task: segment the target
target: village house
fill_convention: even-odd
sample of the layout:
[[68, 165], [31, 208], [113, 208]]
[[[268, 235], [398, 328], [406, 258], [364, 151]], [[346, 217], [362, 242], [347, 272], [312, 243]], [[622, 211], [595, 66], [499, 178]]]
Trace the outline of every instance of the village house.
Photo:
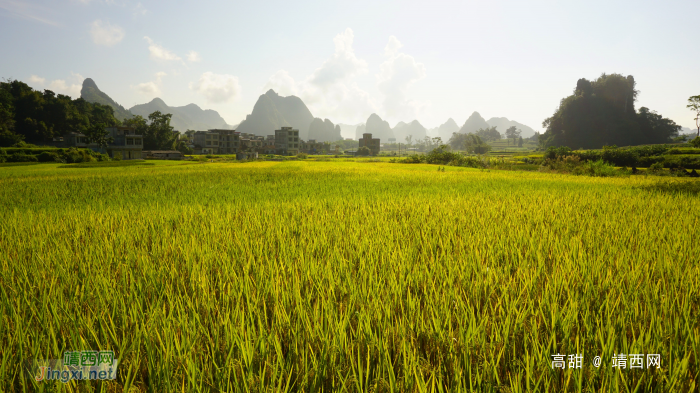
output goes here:
[[290, 127], [281, 127], [281, 130], [275, 130], [275, 149], [277, 154], [284, 155], [297, 155], [299, 151], [301, 141], [299, 139], [299, 131]]
[[301, 141], [301, 145], [300, 150], [305, 153], [312, 154], [317, 154], [326, 153], [330, 151], [330, 146], [331, 146], [329, 142], [317, 142], [313, 138], [308, 141]]
[[118, 126], [116, 127], [107, 127], [108, 136], [114, 141], [104, 148], [94, 143], [88, 143], [88, 139], [86, 135], [76, 132], [70, 132], [64, 135], [62, 139], [62, 146], [68, 147], [89, 148], [99, 153], [107, 154], [112, 158], [119, 158], [127, 160], [132, 159], [142, 159], [143, 135], [137, 135], [134, 127], [124, 127]]
[[364, 133], [363, 138], [359, 139], [359, 145], [358, 149], [364, 146], [368, 147], [371, 153], [371, 155], [375, 155], [379, 154], [380, 148], [380, 138], [372, 138], [372, 133]]

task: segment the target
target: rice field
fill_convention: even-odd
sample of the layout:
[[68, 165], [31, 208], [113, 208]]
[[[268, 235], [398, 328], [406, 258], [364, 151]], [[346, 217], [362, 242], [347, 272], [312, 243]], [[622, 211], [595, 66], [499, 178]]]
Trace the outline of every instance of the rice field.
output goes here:
[[[602, 178], [447, 167], [440, 173], [436, 166], [334, 160], [236, 163], [157, 162], [153, 165], [65, 169], [53, 164], [0, 167], [0, 391], [5, 392], [526, 392], [688, 392], [698, 390], [700, 343], [700, 202], [693, 179], [666, 180], [662, 186], [653, 177]], [[27, 363], [37, 359], [62, 359], [65, 350], [112, 350], [119, 361], [117, 378], [109, 381], [36, 381]], [[632, 368], [632, 354], [660, 354], [660, 367]], [[569, 368], [571, 354], [582, 356], [581, 368]], [[565, 367], [552, 367], [556, 354], [564, 355]], [[619, 354], [630, 360], [622, 369]]]

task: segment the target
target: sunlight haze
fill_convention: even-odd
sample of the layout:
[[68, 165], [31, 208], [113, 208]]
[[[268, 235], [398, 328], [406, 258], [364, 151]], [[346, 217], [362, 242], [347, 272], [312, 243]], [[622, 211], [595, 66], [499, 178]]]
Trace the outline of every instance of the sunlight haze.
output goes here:
[[259, 96], [271, 88], [282, 95], [298, 95], [315, 116], [350, 125], [362, 123], [374, 112], [394, 126], [400, 121], [409, 122], [416, 119], [427, 128], [437, 127], [452, 117], [460, 127], [475, 110], [485, 118], [506, 117], [543, 132], [542, 121], [553, 114], [562, 98], [572, 93], [579, 78], [595, 79], [603, 72], [635, 76], [639, 92], [637, 107], [647, 106], [684, 127], [695, 128], [693, 114], [685, 108], [687, 97], [697, 94], [700, 79], [695, 30], [700, 9], [699, 1], [468, 1], [238, 2], [212, 1], [184, 2], [113, 0], [33, 1], [0, 0], [0, 77], [23, 80], [36, 89], [48, 89], [78, 98], [84, 78], [92, 78], [101, 90], [127, 109], [158, 97], [172, 107], [193, 104], [218, 111], [228, 124], [238, 124], [250, 113]]

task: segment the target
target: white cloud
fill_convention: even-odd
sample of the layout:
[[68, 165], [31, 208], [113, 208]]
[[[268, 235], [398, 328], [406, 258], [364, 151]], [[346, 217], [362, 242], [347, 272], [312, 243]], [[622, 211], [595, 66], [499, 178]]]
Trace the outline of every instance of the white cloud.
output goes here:
[[385, 48], [385, 56], [386, 60], [380, 65], [380, 72], [377, 76], [377, 87], [384, 97], [383, 104], [383, 108], [387, 117], [406, 119], [411, 119], [416, 117], [427, 105], [408, 98], [408, 90], [412, 84], [426, 76], [426, 70], [424, 64], [416, 62], [413, 57], [400, 52], [402, 45], [396, 37], [391, 36], [388, 43]]
[[189, 51], [187, 55], [187, 60], [191, 62], [197, 62], [201, 61], [201, 58], [198, 52], [193, 51]]
[[309, 79], [309, 82], [319, 87], [324, 88], [343, 81], [348, 78], [367, 71], [367, 62], [357, 58], [352, 47], [354, 36], [353, 31], [348, 27], [344, 32], [337, 35], [334, 39], [335, 47], [335, 51], [331, 58], [327, 59], [320, 68], [316, 69]]
[[40, 77], [36, 75], [30, 75], [29, 82], [34, 85], [36, 90], [46, 89], [50, 90], [57, 94], [61, 94], [70, 96], [76, 98], [80, 96], [80, 92], [82, 87], [82, 83], [85, 78], [81, 75], [76, 73], [71, 73], [71, 77], [68, 79], [58, 79], [47, 82], [46, 78]]
[[40, 85], [43, 85], [45, 82], [45, 78], [40, 77], [35, 75], [31, 75], [29, 79], [30, 82], [33, 83]]
[[148, 42], [149, 45], [148, 50], [149, 48], [150, 57], [155, 60], [176, 61], [182, 61], [182, 58], [176, 55], [172, 52], [155, 43], [152, 39], [145, 35], [144, 39]]
[[111, 46], [120, 42], [124, 38], [125, 34], [123, 29], [117, 25], [113, 25], [108, 22], [104, 22], [98, 19], [92, 23], [90, 33], [94, 43], [98, 45]]
[[285, 70], [280, 70], [270, 77], [264, 86], [263, 90], [273, 89], [281, 95], [298, 95], [310, 109], [315, 116], [333, 118], [335, 122], [344, 121], [360, 121], [366, 119], [377, 107], [367, 92], [361, 89], [353, 79], [357, 76], [367, 72], [367, 62], [356, 57], [352, 46], [354, 37], [353, 31], [349, 28], [334, 37], [335, 51], [323, 64], [304, 80], [297, 83], [291, 75]]
[[237, 77], [225, 74], [215, 74], [211, 72], [205, 72], [196, 83], [190, 83], [189, 88], [203, 95], [209, 103], [221, 103], [230, 101], [236, 99], [240, 96], [241, 88]]
[[149, 82], [141, 83], [135, 86], [135, 90], [142, 94], [146, 96], [153, 97], [159, 96], [161, 93], [159, 86], [155, 82], [151, 81]]
[[141, 83], [135, 86], [130, 87], [143, 95], [152, 98], [161, 95], [162, 77], [168, 75], [164, 72], [159, 72], [155, 74], [156, 78], [155, 81], [152, 81]]

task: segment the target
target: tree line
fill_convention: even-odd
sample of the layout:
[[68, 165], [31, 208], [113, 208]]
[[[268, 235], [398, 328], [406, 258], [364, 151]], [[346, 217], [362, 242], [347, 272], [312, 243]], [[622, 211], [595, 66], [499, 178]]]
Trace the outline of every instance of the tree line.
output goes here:
[[144, 150], [169, 150], [173, 149], [188, 150], [185, 141], [181, 141], [170, 125], [172, 114], [164, 114], [158, 111], [151, 114], [146, 119], [139, 115], [121, 122], [114, 115], [114, 109], [110, 106], [97, 103], [91, 103], [81, 98], [73, 99], [67, 95], [57, 94], [50, 90], [39, 91], [18, 80], [7, 80], [0, 83], [0, 147], [21, 146], [25, 144], [45, 144], [70, 132], [76, 132], [86, 135], [90, 142], [105, 146], [112, 142], [104, 128], [118, 126], [130, 126], [135, 128], [137, 134], [144, 136]]

